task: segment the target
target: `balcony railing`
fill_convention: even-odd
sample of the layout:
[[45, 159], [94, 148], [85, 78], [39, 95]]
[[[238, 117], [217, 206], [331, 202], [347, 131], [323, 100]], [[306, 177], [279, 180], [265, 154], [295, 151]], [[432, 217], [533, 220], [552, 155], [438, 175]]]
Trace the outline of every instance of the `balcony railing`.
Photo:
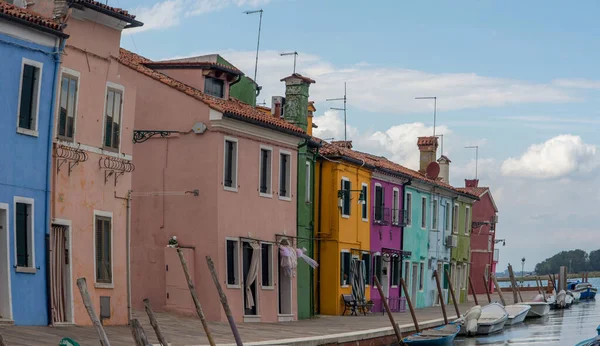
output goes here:
[[390, 209], [383, 206], [377, 206], [373, 207], [373, 222], [374, 224], [383, 225], [389, 225], [391, 220], [391, 216]]
[[392, 220], [392, 224], [393, 226], [404, 227], [407, 225], [408, 221], [408, 215], [406, 211], [407, 210], [397, 209], [393, 209], [391, 210], [392, 214], [391, 218]]

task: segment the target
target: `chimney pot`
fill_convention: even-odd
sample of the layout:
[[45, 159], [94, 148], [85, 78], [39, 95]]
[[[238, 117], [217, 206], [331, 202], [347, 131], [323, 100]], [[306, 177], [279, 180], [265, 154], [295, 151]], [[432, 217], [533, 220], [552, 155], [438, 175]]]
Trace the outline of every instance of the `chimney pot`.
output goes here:
[[478, 184], [479, 180], [477, 179], [465, 179], [465, 187], [478, 187]]
[[449, 166], [451, 162], [451, 161], [447, 156], [443, 155], [437, 160], [437, 161], [440, 166], [440, 171], [439, 178], [444, 182], [449, 184]]
[[436, 161], [437, 150], [438, 146], [438, 137], [429, 136], [427, 137], [418, 137], [417, 145], [419, 149], [420, 153], [420, 165], [419, 172], [423, 174], [425, 173], [427, 168], [430, 163]]
[[352, 143], [352, 141], [332, 141], [331, 144], [336, 146], [348, 149], [352, 149], [353, 148]]

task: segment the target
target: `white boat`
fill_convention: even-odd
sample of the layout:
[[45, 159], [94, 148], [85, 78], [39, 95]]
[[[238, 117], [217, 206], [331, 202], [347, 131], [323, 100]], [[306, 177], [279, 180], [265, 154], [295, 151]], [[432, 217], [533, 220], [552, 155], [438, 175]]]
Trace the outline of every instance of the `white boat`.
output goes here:
[[[508, 314], [502, 305], [496, 303], [492, 303], [482, 307], [476, 306], [471, 309], [480, 308], [481, 312], [477, 321], [477, 328], [475, 334], [478, 335], [486, 335], [501, 332], [508, 320]], [[470, 322], [468, 317], [471, 311], [470, 309], [465, 315], [455, 322], [461, 325], [459, 335], [467, 335], [467, 326]]]
[[580, 292], [572, 291], [568, 291], [567, 294], [571, 296], [573, 299], [573, 304], [578, 304], [580, 301], [581, 294]]
[[521, 304], [516, 305], [508, 305], [504, 307], [508, 314], [508, 320], [505, 325], [514, 325], [523, 322], [531, 309], [531, 305]]
[[530, 310], [528, 312], [526, 317], [532, 318], [539, 317], [543, 317], [547, 315], [549, 313], [550, 309], [550, 304], [546, 302], [532, 301], [530, 302], [525, 302], [517, 304], [518, 305], [522, 304], [530, 306]]

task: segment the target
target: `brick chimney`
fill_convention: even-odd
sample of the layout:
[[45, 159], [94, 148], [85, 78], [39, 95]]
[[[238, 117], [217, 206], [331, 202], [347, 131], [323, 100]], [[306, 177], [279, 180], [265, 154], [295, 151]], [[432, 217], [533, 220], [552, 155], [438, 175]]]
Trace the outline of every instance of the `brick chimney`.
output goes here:
[[449, 166], [451, 162], [449, 158], [444, 155], [442, 155], [437, 161], [440, 166], [440, 172], [439, 176], [443, 182], [448, 183], [449, 183]]
[[308, 123], [308, 119], [307, 121], [308, 114], [307, 110], [309, 105], [308, 102], [310, 84], [316, 83], [315, 81], [307, 77], [305, 77], [297, 73], [295, 73], [280, 80], [286, 84], [285, 102], [283, 110], [283, 118], [288, 122], [296, 125], [307, 131]]
[[438, 138], [430, 136], [428, 137], [418, 137], [417, 145], [419, 149], [420, 153], [420, 165], [419, 172], [424, 174], [426, 171], [428, 165], [432, 162], [436, 161], [436, 156], [438, 145]]
[[54, 0], [53, 17], [54, 20], [59, 22], [63, 22], [68, 13], [69, 9], [68, 1], [66, 0]]
[[272, 104], [271, 113], [274, 117], [279, 118], [281, 118], [283, 113], [283, 109], [285, 102], [285, 101], [284, 97], [280, 96], [272, 96]]
[[477, 179], [465, 179], [465, 187], [478, 187], [478, 184], [479, 180]]
[[332, 141], [331, 144], [336, 146], [348, 149], [352, 149], [353, 148], [352, 143], [352, 141]]

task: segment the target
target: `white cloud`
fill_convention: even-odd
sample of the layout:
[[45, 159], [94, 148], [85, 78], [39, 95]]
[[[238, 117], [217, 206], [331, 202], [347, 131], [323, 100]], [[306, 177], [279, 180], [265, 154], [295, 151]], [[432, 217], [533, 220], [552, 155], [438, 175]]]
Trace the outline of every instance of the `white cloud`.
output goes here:
[[552, 138], [541, 144], [535, 144], [529, 147], [527, 151], [519, 158], [510, 158], [504, 161], [501, 168], [503, 174], [507, 176], [537, 178], [541, 179], [550, 178], [560, 178], [579, 173], [588, 173], [598, 167], [599, 161], [598, 157], [596, 153], [597, 147], [594, 145], [584, 143], [581, 137], [572, 135], [561, 135]]
[[556, 79], [552, 81], [552, 84], [562, 87], [569, 88], [596, 89], [600, 89], [600, 81], [596, 80], [580, 79]]

